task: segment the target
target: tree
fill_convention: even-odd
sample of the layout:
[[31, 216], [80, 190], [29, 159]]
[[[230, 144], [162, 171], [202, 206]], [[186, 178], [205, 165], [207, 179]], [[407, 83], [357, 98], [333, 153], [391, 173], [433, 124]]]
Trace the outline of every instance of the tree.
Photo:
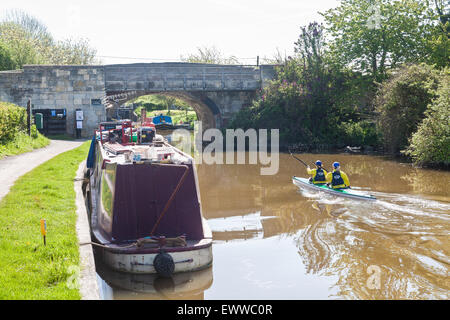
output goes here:
[[438, 68], [442, 68], [450, 66], [450, 8], [446, 8], [443, 0], [435, 0], [435, 9], [437, 14], [438, 20], [433, 32], [428, 41], [428, 50], [429, 54], [428, 59], [428, 63], [435, 64]]
[[404, 0], [400, 1], [384, 0], [342, 0], [339, 6], [322, 13], [327, 24], [327, 29], [331, 35], [331, 50], [337, 61], [354, 69], [371, 75], [373, 79], [379, 81], [385, 78], [387, 70], [406, 62], [416, 62], [425, 61], [427, 40], [431, 33], [435, 17], [430, 13], [428, 0]]
[[440, 85], [436, 92], [436, 97], [428, 107], [425, 113], [426, 117], [419, 126], [417, 132], [414, 133], [410, 141], [410, 145], [406, 151], [406, 155], [410, 155], [416, 164], [435, 165], [450, 165], [450, 127], [449, 123], [450, 115], [450, 69], [447, 68], [440, 73]]
[[95, 63], [95, 59], [97, 51], [89, 45], [89, 40], [85, 39], [81, 39], [77, 40], [73, 39], [67, 39], [65, 40], [56, 42], [48, 56], [48, 60], [51, 64], [70, 65], [87, 65]]
[[323, 25], [316, 22], [312, 22], [307, 26], [301, 27], [301, 33], [296, 43], [295, 52], [298, 53], [303, 61], [303, 65], [312, 68], [320, 68], [323, 62], [323, 59], [325, 43], [324, 30]]
[[53, 38], [48, 30], [47, 26], [38, 19], [21, 10], [14, 9], [12, 10], [6, 11], [5, 17], [4, 21], [8, 22], [13, 23], [22, 27], [31, 38], [37, 40], [42, 41], [46, 41], [50, 43], [53, 42]]
[[302, 28], [295, 48], [297, 55], [287, 59], [283, 65], [277, 68], [277, 78], [261, 92], [260, 96], [251, 107], [242, 109], [230, 123], [230, 127], [247, 129], [248, 128], [280, 128], [280, 139], [282, 143], [301, 143], [316, 148], [319, 144], [336, 145], [339, 141], [339, 122], [352, 120], [354, 113], [354, 106], [358, 99], [353, 98], [352, 103], [347, 95], [351, 90], [353, 75], [345, 70], [339, 70], [330, 62], [324, 47], [325, 39], [322, 24], [312, 23]]
[[36, 18], [22, 11], [15, 10], [7, 12], [6, 17], [0, 24], [0, 38], [5, 46], [7, 47], [15, 64], [18, 68], [22, 68], [26, 64], [91, 64], [95, 63], [96, 50], [90, 46], [88, 40], [82, 39], [76, 40], [72, 39], [68, 39], [61, 41], [55, 41], [45, 25]]
[[214, 46], [212, 47], [198, 47], [196, 53], [190, 54], [187, 57], [181, 56], [181, 60], [185, 62], [194, 63], [219, 64], [226, 64], [235, 65], [240, 64], [238, 59], [234, 56], [225, 57], [223, 53], [218, 49]]
[[15, 69], [16, 66], [11, 56], [11, 54], [9, 50], [4, 44], [0, 42], [0, 71], [5, 70], [11, 70]]
[[379, 130], [382, 133], [385, 150], [390, 153], [395, 154], [407, 147], [409, 138], [415, 133], [419, 124], [425, 116], [424, 113], [428, 105], [435, 96], [435, 91], [439, 83], [439, 73], [431, 66], [423, 64], [403, 67], [392, 72], [391, 78], [383, 83], [380, 88], [375, 101], [375, 105]]
[[12, 22], [4, 22], [0, 24], [0, 38], [4, 45], [8, 48], [15, 65], [19, 68], [22, 68], [26, 64], [37, 64], [44, 63], [44, 60], [41, 54], [39, 54], [39, 45], [38, 41], [30, 37], [26, 30], [21, 26]]

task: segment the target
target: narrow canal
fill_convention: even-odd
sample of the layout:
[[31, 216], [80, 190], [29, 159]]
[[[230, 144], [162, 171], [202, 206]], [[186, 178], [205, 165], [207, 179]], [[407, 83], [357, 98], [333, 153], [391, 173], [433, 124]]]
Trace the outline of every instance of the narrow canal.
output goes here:
[[450, 172], [412, 168], [410, 164], [404, 164], [376, 156], [357, 155], [301, 154], [302, 159], [312, 164], [319, 158], [328, 169], [335, 160], [341, 162], [342, 170], [348, 174], [352, 185], [371, 192], [379, 199], [375, 202], [365, 202], [302, 191], [292, 183], [292, 176], [307, 177], [305, 168], [286, 154], [280, 154], [280, 172], [273, 176], [260, 176], [260, 165], [199, 165], [197, 169], [200, 187], [203, 212], [213, 232], [214, 241], [213, 248], [214, 261], [212, 268], [194, 273], [180, 274], [169, 280], [112, 272], [98, 263], [98, 270], [103, 298], [109, 299], [347, 299], [448, 299], [450, 287], [450, 186]]

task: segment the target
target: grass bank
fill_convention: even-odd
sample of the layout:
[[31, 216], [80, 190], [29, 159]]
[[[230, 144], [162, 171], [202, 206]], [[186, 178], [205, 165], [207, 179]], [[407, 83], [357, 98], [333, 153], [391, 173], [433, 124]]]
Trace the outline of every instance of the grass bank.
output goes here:
[[[74, 272], [79, 265], [79, 251], [76, 230], [76, 213], [74, 181], [79, 164], [87, 157], [90, 142], [86, 142], [80, 147], [57, 156], [18, 179], [8, 194], [0, 203], [0, 299], [51, 300], [59, 300], [80, 299], [79, 290], [75, 288], [69, 289], [66, 283], [77, 276]], [[47, 246], [44, 246], [42, 237], [40, 233], [40, 219], [47, 219]]]
[[1, 159], [7, 156], [11, 156], [20, 154], [32, 151], [36, 149], [42, 148], [46, 146], [50, 143], [49, 139], [39, 133], [37, 133], [35, 137], [31, 137], [25, 133], [19, 132], [14, 136], [13, 140], [9, 141], [4, 144], [0, 144], [0, 159]]

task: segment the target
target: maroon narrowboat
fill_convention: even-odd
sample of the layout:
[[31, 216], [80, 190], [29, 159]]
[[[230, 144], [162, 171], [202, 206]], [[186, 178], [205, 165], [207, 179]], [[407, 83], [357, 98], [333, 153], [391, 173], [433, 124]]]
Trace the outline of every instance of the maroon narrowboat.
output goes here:
[[132, 273], [157, 273], [164, 276], [169, 276], [173, 273], [193, 271], [209, 267], [212, 263], [212, 234], [202, 214], [198, 181], [193, 158], [172, 146], [162, 136], [157, 135], [154, 127], [133, 128], [131, 121], [101, 123], [92, 141], [87, 163], [89, 181], [86, 192], [93, 238], [102, 253], [102, 260], [114, 270]]

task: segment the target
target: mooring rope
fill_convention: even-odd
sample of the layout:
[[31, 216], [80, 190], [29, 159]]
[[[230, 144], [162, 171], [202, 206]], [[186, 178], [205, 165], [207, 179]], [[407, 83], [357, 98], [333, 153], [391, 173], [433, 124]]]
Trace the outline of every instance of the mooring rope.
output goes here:
[[[165, 246], [172, 247], [183, 246], [183, 247], [187, 246], [186, 237], [184, 236], [185, 235], [174, 238], [157, 239], [153, 238], [141, 238], [139, 239], [134, 243], [130, 245], [126, 246], [121, 246], [117, 249], [123, 249], [135, 247], [139, 248], [148, 243], [153, 244], [160, 244], [162, 239], [163, 241], [163, 245]], [[79, 244], [80, 246], [91, 245], [103, 248], [110, 249], [112, 248], [98, 243], [92, 242], [88, 242], [86, 243], [81, 243]]]

